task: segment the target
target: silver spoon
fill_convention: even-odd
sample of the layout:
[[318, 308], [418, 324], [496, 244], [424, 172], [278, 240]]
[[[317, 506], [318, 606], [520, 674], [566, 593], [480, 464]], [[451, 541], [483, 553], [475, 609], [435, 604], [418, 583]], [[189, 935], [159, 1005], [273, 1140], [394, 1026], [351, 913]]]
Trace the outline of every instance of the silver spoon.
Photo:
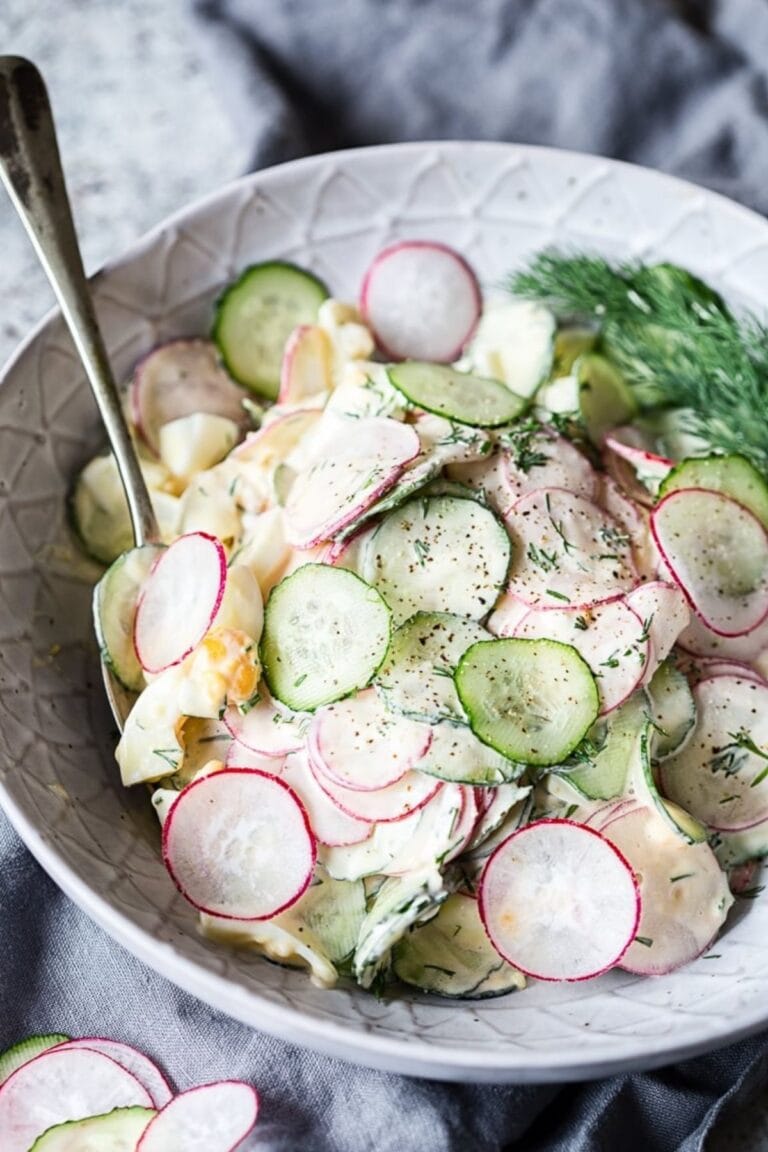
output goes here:
[[[51, 108], [44, 82], [36, 66], [22, 57], [4, 56], [0, 58], [0, 176], [31, 239], [36, 252], [55, 293], [84, 368], [106, 430], [127, 499], [136, 547], [160, 541], [157, 522], [124, 417], [118, 392], [94, 310], [84, 271], [63, 174]], [[105, 689], [115, 719], [121, 730], [131, 699], [106, 664], [102, 664]]]

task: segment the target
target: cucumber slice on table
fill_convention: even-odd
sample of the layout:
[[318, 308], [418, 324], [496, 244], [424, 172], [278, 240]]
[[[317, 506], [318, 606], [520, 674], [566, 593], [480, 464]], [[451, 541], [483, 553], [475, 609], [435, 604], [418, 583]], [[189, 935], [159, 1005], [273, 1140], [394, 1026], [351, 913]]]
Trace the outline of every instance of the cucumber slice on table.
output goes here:
[[134, 1152], [145, 1129], [156, 1114], [155, 1110], [138, 1107], [115, 1108], [111, 1113], [63, 1123], [50, 1128], [39, 1137], [32, 1146], [29, 1152]]
[[389, 514], [370, 537], [362, 558], [362, 575], [376, 587], [392, 610], [396, 623], [400, 623], [419, 611], [441, 611], [479, 620], [490, 614], [505, 581], [510, 562], [511, 546], [508, 534], [493, 512], [474, 501], [450, 496], [437, 496], [410, 500]]
[[135, 650], [133, 635], [136, 605], [140, 589], [157, 557], [162, 550], [161, 546], [149, 544], [124, 553], [114, 562], [94, 588], [93, 605], [94, 626], [102, 660], [109, 666], [124, 687], [131, 691], [139, 691], [145, 686], [145, 678]]
[[462, 372], [445, 365], [419, 361], [408, 361], [388, 368], [390, 382], [416, 407], [464, 424], [479, 427], [498, 427], [508, 424], [519, 416], [527, 406], [527, 401], [513, 392], [498, 380]]
[[768, 528], [768, 485], [763, 477], [748, 460], [737, 454], [721, 456], [693, 457], [684, 460], [673, 468], [662, 482], [659, 491], [659, 499], [676, 490], [701, 488], [722, 493], [748, 509]]
[[47, 1034], [28, 1037], [0, 1053], [0, 1086], [14, 1072], [20, 1067], [49, 1049], [59, 1044], [66, 1042], [71, 1038], [63, 1034]]
[[294, 711], [312, 711], [324, 704], [331, 703], [365, 687], [371, 680], [384, 659], [390, 640], [390, 612], [380, 594], [357, 575], [344, 569], [308, 563], [283, 580], [272, 590], [265, 608], [260, 654], [266, 681], [273, 696]]
[[277, 397], [280, 381], [280, 371], [286, 339], [297, 325], [316, 323], [319, 306], [329, 296], [325, 285], [312, 274], [292, 264], [281, 261], [271, 261], [250, 266], [219, 298], [212, 335], [226, 368], [237, 382], [270, 399]]
[[596, 719], [599, 711], [599, 696], [594, 676], [585, 661], [571, 646], [551, 640], [500, 639], [476, 643], [462, 655], [455, 676], [457, 692], [473, 730], [480, 739], [510, 759], [538, 767], [545, 767], [560, 763], [576, 748]]
[[525, 987], [526, 980], [524, 975], [500, 957], [489, 941], [480, 919], [476, 898], [458, 892], [449, 896], [433, 919], [407, 933], [394, 948], [393, 958], [395, 975], [403, 982], [430, 993], [452, 998], [479, 999], [502, 995]]

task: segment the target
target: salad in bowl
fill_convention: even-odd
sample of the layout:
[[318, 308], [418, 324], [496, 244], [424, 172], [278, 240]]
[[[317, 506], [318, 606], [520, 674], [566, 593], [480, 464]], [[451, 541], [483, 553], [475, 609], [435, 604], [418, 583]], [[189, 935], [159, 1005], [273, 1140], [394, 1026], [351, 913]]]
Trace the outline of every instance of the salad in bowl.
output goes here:
[[616, 966], [644, 976], [669, 972], [706, 953], [725, 923], [735, 892], [749, 893], [768, 839], [768, 438], [751, 403], [763, 353], [761, 326], [737, 319], [709, 286], [672, 264], [614, 266], [591, 256], [544, 252], [496, 292], [483, 292], [468, 262], [444, 244], [407, 240], [380, 251], [363, 279], [357, 304], [335, 299], [313, 273], [279, 260], [250, 266], [221, 293], [209, 336], [162, 343], [139, 361], [126, 396], [129, 417], [163, 538], [136, 550], [113, 458], [99, 455], [80, 474], [70, 500], [73, 523], [86, 550], [109, 567], [94, 591], [94, 618], [103, 660], [133, 698], [116, 753], [123, 785], [147, 787], [162, 828], [162, 859], [206, 936], [309, 971], [312, 982], [328, 988], [344, 977], [378, 994], [400, 982], [443, 997], [482, 998], [522, 989], [528, 979], [579, 982]]

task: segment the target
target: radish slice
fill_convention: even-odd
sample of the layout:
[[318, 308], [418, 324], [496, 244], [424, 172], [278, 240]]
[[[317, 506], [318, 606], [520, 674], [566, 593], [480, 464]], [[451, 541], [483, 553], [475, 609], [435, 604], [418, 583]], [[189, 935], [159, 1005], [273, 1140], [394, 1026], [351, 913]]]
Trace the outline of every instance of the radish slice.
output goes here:
[[749, 633], [768, 617], [768, 534], [759, 520], [745, 508], [723, 494], [701, 489], [677, 489], [662, 499], [651, 515], [651, 530], [656, 544], [674, 580], [682, 589], [693, 610], [703, 619], [709, 629], [720, 635], [734, 637]]
[[629, 539], [614, 519], [590, 501], [560, 488], [539, 489], [527, 494], [515, 503], [506, 520], [515, 544], [510, 572], [509, 593], [533, 607], [556, 609], [566, 606], [582, 608], [619, 597], [635, 583], [635, 573]]
[[310, 398], [330, 391], [333, 385], [332, 372], [333, 347], [328, 333], [321, 327], [314, 325], [301, 325], [294, 329], [286, 341], [281, 368], [279, 393], [277, 399], [279, 404], [301, 404]]
[[119, 1107], [152, 1107], [151, 1097], [137, 1079], [107, 1055], [95, 1051], [71, 1049], [57, 1046], [23, 1065], [0, 1086], [0, 1132], [3, 1152], [27, 1152], [43, 1132], [55, 1125], [93, 1115], [102, 1114]]
[[391, 359], [409, 359], [447, 363], [457, 359], [474, 331], [482, 311], [482, 297], [476, 276], [464, 259], [452, 248], [436, 242], [411, 240], [393, 244], [379, 253], [365, 275], [361, 290], [360, 308], [380, 347]]
[[660, 664], [667, 658], [677, 638], [690, 621], [690, 612], [683, 593], [676, 585], [657, 580], [641, 585], [628, 594], [626, 602], [643, 622], [650, 639], [652, 660], [647, 664], [643, 682], [647, 684]]
[[648, 807], [636, 807], [605, 826], [603, 833], [619, 850], [634, 870], [640, 889], [642, 912], [632, 943], [621, 959], [620, 967], [639, 975], [664, 974], [692, 961], [707, 950], [723, 924], [733, 899], [729, 892], [727, 879], [707, 843], [686, 844]]
[[292, 788], [304, 806], [313, 832], [319, 842], [329, 847], [343, 847], [358, 844], [368, 839], [374, 829], [372, 823], [355, 817], [343, 811], [321, 788], [309, 764], [306, 754], [302, 752], [289, 755], [281, 772], [281, 779]]
[[253, 1129], [258, 1115], [259, 1103], [257, 1094], [251, 1086], [237, 1081], [223, 1081], [194, 1088], [175, 1097], [150, 1123], [139, 1141], [137, 1152], [233, 1152]]
[[[724, 831], [735, 831], [754, 826], [768, 819], [768, 776], [762, 777], [768, 760], [768, 685], [731, 675], [722, 675], [698, 683], [693, 690], [696, 712], [695, 726], [689, 739], [681, 751], [665, 760], [661, 769], [664, 794], [711, 828]], [[745, 744], [747, 740], [764, 753], [760, 757]]]
[[510, 835], [489, 858], [480, 880], [479, 911], [489, 939], [501, 956], [526, 974], [540, 979], [578, 981], [598, 975], [619, 963], [634, 937], [640, 914], [640, 897], [633, 871], [617, 849], [593, 829], [562, 819], [534, 822]]
[[155, 1108], [163, 1108], [173, 1096], [173, 1091], [160, 1070], [145, 1054], [126, 1044], [108, 1039], [92, 1037], [71, 1040], [59, 1046], [60, 1051], [79, 1049], [85, 1049], [101, 1053], [109, 1057], [135, 1077], [148, 1093]]
[[224, 717], [224, 722], [234, 739], [252, 751], [262, 756], [282, 758], [304, 746], [305, 734], [310, 718], [306, 715], [292, 713], [277, 707], [263, 682], [259, 688], [259, 701], [243, 715], [236, 707], [230, 707]]
[[153, 674], [180, 663], [200, 642], [212, 626], [224, 595], [227, 579], [226, 555], [220, 541], [205, 533], [197, 532], [181, 537], [161, 553], [151, 570], [137, 604], [134, 627], [134, 645], [143, 670]]
[[267, 919], [296, 902], [310, 882], [315, 862], [315, 844], [304, 808], [290, 787], [284, 781], [257, 770], [228, 768], [198, 780], [185, 788], [171, 810], [163, 826], [162, 848], [164, 861], [178, 889], [198, 910], [232, 919]]
[[363, 791], [344, 787], [331, 780], [315, 763], [310, 754], [310, 767], [320, 787], [333, 802], [344, 812], [361, 820], [378, 823], [397, 821], [423, 806], [436, 794], [442, 783], [439, 779], [428, 776], [416, 771], [409, 771], [399, 780], [388, 787], [374, 791]]
[[383, 417], [353, 419], [326, 412], [324, 433], [313, 447], [313, 457], [308, 467], [299, 473], [291, 488], [285, 508], [288, 540], [296, 547], [310, 548], [326, 540], [355, 520], [394, 484], [407, 464], [419, 454], [421, 445], [414, 427]]
[[592, 670], [597, 682], [601, 703], [600, 715], [604, 715], [620, 705], [641, 684], [649, 659], [648, 631], [640, 617], [625, 600], [617, 600], [582, 611], [577, 609], [531, 610], [517, 625], [514, 632], [515, 637], [527, 639], [552, 639], [568, 644], [576, 649]]
[[131, 418], [145, 441], [155, 453], [159, 453], [159, 434], [161, 426], [181, 417], [202, 412], [226, 417], [242, 426], [247, 422], [242, 402], [246, 393], [235, 384], [220, 364], [213, 343], [202, 339], [179, 339], [160, 345], [137, 364], [130, 392]]
[[[516, 494], [516, 498], [540, 488], [561, 488], [592, 501], [598, 494], [598, 477], [587, 458], [568, 440], [543, 428], [531, 435], [523, 425], [521, 433], [511, 432], [508, 437], [509, 445], [503, 436], [502, 441], [507, 449], [503, 457], [511, 490]], [[504, 511], [509, 511], [512, 501]]]
[[432, 739], [430, 727], [389, 711], [373, 688], [317, 711], [309, 737], [313, 763], [332, 782], [352, 790], [373, 791], [388, 787], [401, 779], [427, 752]]

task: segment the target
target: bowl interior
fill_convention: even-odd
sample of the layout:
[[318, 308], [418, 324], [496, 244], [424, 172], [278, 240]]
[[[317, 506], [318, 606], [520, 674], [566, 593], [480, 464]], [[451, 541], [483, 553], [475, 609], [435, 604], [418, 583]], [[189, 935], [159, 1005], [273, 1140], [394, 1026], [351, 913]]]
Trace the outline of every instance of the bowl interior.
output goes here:
[[[756, 901], [733, 919], [712, 955], [671, 976], [643, 980], [617, 973], [577, 985], [535, 985], [522, 994], [493, 1001], [459, 1004], [407, 995], [384, 1004], [355, 989], [316, 991], [304, 975], [210, 944], [196, 934], [192, 909], [176, 894], [159, 858], [156, 822], [144, 793], [123, 791], [112, 756], [116, 735], [103, 695], [90, 618], [90, 589], [100, 571], [79, 554], [67, 527], [66, 494], [76, 470], [103, 441], [94, 406], [62, 323], [55, 316], [34, 333], [6, 371], [0, 395], [0, 511], [3, 545], [0, 555], [0, 800], [29, 847], [64, 889], [130, 950], [199, 997], [254, 1026], [362, 1062], [421, 1075], [500, 1080], [560, 1079], [664, 1062], [753, 1030], [768, 1019], [768, 953], [760, 946], [768, 931], [768, 903]], [[365, 266], [385, 241], [411, 236], [445, 240], [465, 253], [486, 285], [496, 285], [530, 253], [554, 243], [625, 258], [676, 260], [715, 282], [730, 300], [758, 309], [768, 297], [768, 225], [760, 218], [716, 196], [654, 173], [586, 156], [504, 144], [397, 145], [308, 159], [249, 177], [165, 223], [96, 280], [97, 303], [114, 367], [125, 378], [140, 354], [165, 337], [207, 332], [213, 300], [223, 283], [248, 262], [279, 256], [309, 266], [328, 282], [334, 294], [354, 298]]]

